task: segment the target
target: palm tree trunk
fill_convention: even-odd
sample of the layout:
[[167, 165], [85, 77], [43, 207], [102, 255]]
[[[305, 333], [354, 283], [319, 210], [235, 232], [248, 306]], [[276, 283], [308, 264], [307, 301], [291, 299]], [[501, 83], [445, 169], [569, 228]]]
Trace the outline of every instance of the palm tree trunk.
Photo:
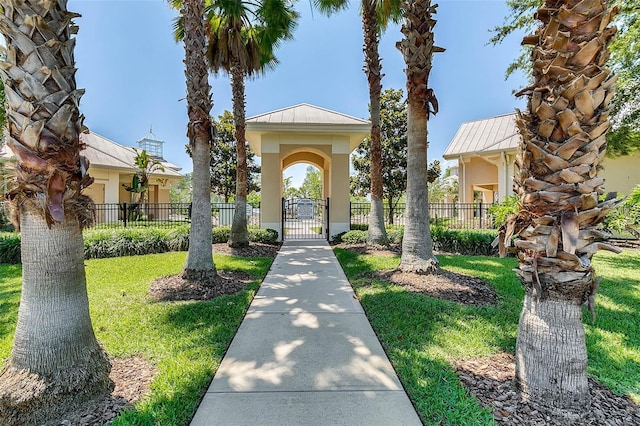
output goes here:
[[112, 387], [109, 379], [110, 363], [94, 337], [88, 306], [84, 268], [84, 254], [81, 227], [91, 222], [93, 216], [92, 201], [80, 192], [94, 181], [87, 173], [88, 163], [79, 153], [82, 147], [79, 139], [83, 118], [77, 108], [83, 92], [76, 87], [73, 51], [76, 28], [72, 22], [74, 14], [66, 10], [66, 2], [16, 1], [1, 0], [0, 30], [5, 36], [7, 44], [6, 60], [0, 70], [7, 97], [8, 143], [17, 158], [15, 186], [7, 195], [13, 207], [16, 225], [22, 227], [23, 286], [12, 353], [0, 374], [0, 424], [7, 425], [38, 423], [53, 419], [86, 401], [107, 394]]
[[437, 102], [431, 89], [428, 89], [428, 78], [431, 70], [433, 53], [445, 51], [434, 46], [433, 27], [436, 21], [432, 19], [437, 6], [431, 6], [430, 1], [418, 0], [403, 1], [403, 13], [405, 20], [401, 30], [405, 37], [396, 46], [402, 51], [406, 65], [408, 106], [407, 127], [407, 197], [405, 213], [406, 217], [401, 260], [399, 267], [402, 272], [431, 273], [439, 268], [438, 260], [433, 253], [433, 244], [429, 229], [427, 180], [427, 128], [429, 105], [433, 106], [433, 114], [437, 113]]
[[51, 420], [112, 389], [108, 374], [110, 367], [109, 360], [96, 341], [89, 314], [84, 265], [84, 247], [80, 228], [77, 220], [70, 219], [49, 228], [41, 215], [27, 212], [22, 215], [21, 226], [21, 242], [23, 273], [22, 293], [11, 357], [0, 374], [0, 424], [6, 425], [40, 423], [46, 420]]
[[523, 44], [535, 45], [532, 55], [534, 84], [521, 92], [529, 97], [527, 111], [518, 114], [517, 122], [522, 138], [520, 151], [516, 160], [517, 169], [515, 187], [521, 199], [521, 207], [517, 217], [501, 229], [501, 241], [509, 241], [513, 232], [520, 234], [515, 243], [518, 250], [519, 268], [517, 272], [526, 292], [516, 346], [516, 380], [524, 396], [553, 411], [558, 409], [567, 417], [559, 423], [577, 422], [588, 414], [587, 359], [581, 305], [586, 302], [592, 309], [598, 283], [591, 262], [592, 255], [599, 249], [618, 250], [602, 242], [608, 236], [596, 228], [616, 200], [599, 202], [604, 181], [596, 176], [606, 150], [606, 133], [609, 128], [609, 103], [614, 94], [615, 78], [605, 66], [608, 55], [607, 46], [616, 29], [607, 28], [616, 12], [606, 10], [606, 0], [596, 0], [585, 9], [574, 1], [547, 1], [535, 16], [544, 23], [535, 35], [525, 37]]
[[244, 73], [237, 58], [232, 59], [231, 76], [233, 103], [233, 113], [235, 125], [236, 155], [237, 153], [235, 210], [228, 245], [235, 248], [246, 247], [249, 245], [246, 214], [247, 208], [247, 174], [248, 170], [247, 161], [245, 130], [245, 96]]
[[371, 138], [371, 184], [370, 188], [371, 196], [371, 210], [369, 216], [369, 224], [367, 238], [368, 244], [378, 244], [383, 245], [388, 243], [384, 220], [383, 193], [382, 163], [380, 98], [382, 87], [381, 81], [382, 77], [382, 68], [378, 50], [379, 43], [378, 28], [378, 23], [375, 0], [363, 0], [362, 5], [363, 9], [362, 14], [364, 41], [365, 63], [365, 73], [368, 79], [370, 102]]
[[205, 56], [204, 0], [183, 0], [181, 12], [184, 19], [185, 70], [187, 91], [187, 105], [189, 120], [187, 136], [191, 145], [193, 164], [193, 186], [191, 223], [188, 255], [182, 275], [186, 279], [206, 282], [217, 275], [212, 253], [212, 237], [210, 160], [211, 126], [209, 115], [212, 105]]

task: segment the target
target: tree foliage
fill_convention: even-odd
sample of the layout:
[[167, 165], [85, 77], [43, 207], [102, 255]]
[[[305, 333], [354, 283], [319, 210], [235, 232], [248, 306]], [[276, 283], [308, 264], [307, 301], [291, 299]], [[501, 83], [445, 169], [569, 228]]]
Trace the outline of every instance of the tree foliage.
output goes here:
[[308, 198], [317, 200], [322, 199], [322, 195], [323, 193], [322, 188], [323, 178], [322, 174], [319, 170], [312, 166], [308, 166], [306, 170], [305, 176], [302, 184], [299, 190], [299, 196], [303, 198]]
[[[640, 149], [640, 3], [636, 0], [615, 0], [611, 2], [619, 8], [620, 13], [616, 21], [618, 32], [617, 36], [610, 46], [611, 56], [609, 65], [619, 76], [617, 93], [613, 100], [611, 117], [612, 129], [607, 136], [608, 156], [613, 157], [630, 154]], [[502, 25], [493, 28], [490, 43], [495, 45], [504, 41], [507, 37], [516, 32], [523, 31], [529, 34], [533, 32], [537, 24], [534, 20], [534, 14], [542, 4], [543, 0], [506, 0], [510, 13], [505, 17]], [[505, 72], [507, 78], [518, 69], [530, 73], [530, 64], [529, 59], [531, 47], [523, 47], [519, 56], [513, 60]]]
[[[392, 211], [406, 190], [407, 182], [407, 108], [402, 90], [388, 89], [381, 93], [381, 130], [383, 190], [384, 198]], [[356, 150], [352, 159], [353, 166], [355, 173], [351, 178], [351, 188], [353, 194], [362, 196], [367, 195], [370, 187], [370, 176], [369, 172], [371, 159], [370, 152], [371, 140], [368, 136]], [[428, 182], [434, 182], [440, 174], [440, 164], [438, 160], [434, 160], [428, 167]]]
[[[211, 158], [210, 167], [212, 192], [224, 198], [225, 202], [229, 202], [236, 190], [236, 169], [237, 165], [234, 133], [235, 129], [233, 116], [230, 111], [224, 111], [223, 114], [218, 116], [218, 120], [213, 122], [216, 132], [216, 136], [211, 147]], [[247, 146], [248, 180], [248, 191], [260, 191], [259, 182], [260, 167], [255, 162], [255, 153]], [[187, 144], [186, 149], [187, 153], [191, 155], [190, 147]]]

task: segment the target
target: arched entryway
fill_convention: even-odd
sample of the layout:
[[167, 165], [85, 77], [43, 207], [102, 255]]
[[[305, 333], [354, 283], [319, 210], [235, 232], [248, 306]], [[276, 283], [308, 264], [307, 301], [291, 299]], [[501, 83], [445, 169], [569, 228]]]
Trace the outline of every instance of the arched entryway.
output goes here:
[[328, 201], [326, 223], [322, 233], [326, 239], [350, 229], [349, 209], [349, 155], [369, 133], [370, 123], [366, 120], [356, 118], [307, 104], [302, 104], [291, 107], [254, 116], [247, 119], [247, 139], [251, 147], [261, 159], [261, 227], [276, 229], [282, 238], [284, 229], [283, 224], [287, 212], [282, 201], [282, 171], [293, 164], [304, 163], [312, 164], [323, 173], [323, 203]]

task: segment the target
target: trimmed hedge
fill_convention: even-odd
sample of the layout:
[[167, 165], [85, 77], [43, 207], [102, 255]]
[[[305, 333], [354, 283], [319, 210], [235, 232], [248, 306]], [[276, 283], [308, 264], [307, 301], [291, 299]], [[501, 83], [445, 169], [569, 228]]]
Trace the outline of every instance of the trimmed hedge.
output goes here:
[[[435, 226], [430, 226], [434, 249], [442, 252], [457, 253], [465, 255], [476, 255], [491, 256], [497, 254], [497, 249], [492, 247], [492, 243], [498, 234], [498, 230], [484, 230], [476, 229], [472, 230], [456, 229], [451, 229]], [[342, 235], [340, 241], [347, 244], [353, 244], [366, 243], [367, 235], [367, 230], [352, 230]], [[404, 228], [400, 226], [392, 226], [387, 229], [387, 235], [390, 242], [394, 244], [401, 244], [403, 236]]]
[[[167, 229], [147, 227], [143, 228], [97, 229], [86, 230], [83, 234], [86, 259], [95, 258], [102, 258], [159, 253], [174, 251], [187, 251], [189, 244], [189, 225], [183, 225], [175, 228]], [[5, 233], [0, 235], [0, 263], [20, 263], [20, 235], [16, 233]], [[277, 244], [278, 232], [272, 229], [251, 229], [249, 231], [249, 241], [270, 244]], [[229, 237], [230, 227], [217, 227], [212, 230], [213, 243], [226, 243]]]

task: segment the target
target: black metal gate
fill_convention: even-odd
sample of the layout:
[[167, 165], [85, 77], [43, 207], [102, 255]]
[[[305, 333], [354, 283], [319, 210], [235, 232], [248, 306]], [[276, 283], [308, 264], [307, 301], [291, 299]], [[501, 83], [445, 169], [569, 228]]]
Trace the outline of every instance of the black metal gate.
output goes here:
[[282, 198], [282, 221], [283, 239], [324, 239], [329, 240], [329, 198], [324, 200], [301, 198], [286, 199]]

